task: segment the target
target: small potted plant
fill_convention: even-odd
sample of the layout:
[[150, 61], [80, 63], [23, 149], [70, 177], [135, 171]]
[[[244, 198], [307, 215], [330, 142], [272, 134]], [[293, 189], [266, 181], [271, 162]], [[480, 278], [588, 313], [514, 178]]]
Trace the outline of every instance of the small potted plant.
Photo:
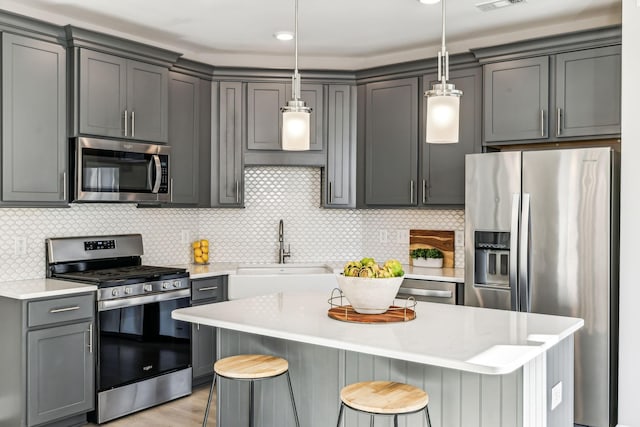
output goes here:
[[435, 248], [416, 248], [411, 251], [410, 254], [412, 261], [413, 266], [420, 267], [425, 267], [442, 268], [444, 255], [441, 251]]

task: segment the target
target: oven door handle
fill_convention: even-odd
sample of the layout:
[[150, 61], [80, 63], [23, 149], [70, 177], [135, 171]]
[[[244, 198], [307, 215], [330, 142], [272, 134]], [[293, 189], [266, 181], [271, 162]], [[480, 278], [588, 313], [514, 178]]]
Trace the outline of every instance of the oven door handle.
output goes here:
[[191, 295], [190, 289], [182, 289], [184, 290], [171, 291], [164, 293], [134, 297], [124, 298], [112, 300], [98, 301], [98, 312], [134, 306], [142, 305], [150, 303], [166, 301], [188, 297]]
[[162, 171], [160, 159], [159, 155], [155, 154], [154, 156], [153, 154], [153, 158], [155, 169], [155, 182], [152, 191], [152, 193], [156, 194], [160, 191], [159, 190], [161, 183], [162, 175]]
[[452, 298], [453, 292], [449, 290], [438, 290], [428, 289], [406, 288], [402, 288], [402, 286], [399, 290], [399, 294], [403, 294], [415, 296], [431, 297], [440, 298]]

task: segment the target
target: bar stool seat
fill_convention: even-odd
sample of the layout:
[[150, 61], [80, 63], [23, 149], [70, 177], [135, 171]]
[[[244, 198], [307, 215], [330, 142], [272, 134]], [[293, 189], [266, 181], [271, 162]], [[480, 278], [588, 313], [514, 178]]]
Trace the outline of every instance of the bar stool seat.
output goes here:
[[205, 416], [203, 422], [203, 427], [206, 427], [214, 388], [218, 377], [233, 380], [242, 380], [250, 382], [249, 417], [249, 425], [253, 427], [254, 423], [254, 381], [268, 379], [277, 377], [281, 375], [286, 375], [296, 427], [300, 427], [290, 378], [288, 360], [276, 356], [259, 354], [244, 354], [224, 358], [219, 360], [214, 363], [214, 375], [205, 412]]
[[407, 384], [388, 381], [366, 381], [348, 385], [343, 388], [340, 393], [341, 405], [337, 425], [339, 426], [345, 406], [360, 412], [365, 412], [371, 415], [371, 423], [373, 427], [373, 415], [394, 415], [394, 426], [398, 425], [398, 415], [410, 414], [424, 410], [428, 426], [431, 426], [428, 408], [429, 396], [424, 390]]
[[288, 361], [282, 358], [269, 355], [251, 354], [226, 357], [215, 362], [214, 367], [214, 371], [219, 375], [223, 377], [235, 379], [259, 379], [273, 377], [283, 374], [288, 370]]

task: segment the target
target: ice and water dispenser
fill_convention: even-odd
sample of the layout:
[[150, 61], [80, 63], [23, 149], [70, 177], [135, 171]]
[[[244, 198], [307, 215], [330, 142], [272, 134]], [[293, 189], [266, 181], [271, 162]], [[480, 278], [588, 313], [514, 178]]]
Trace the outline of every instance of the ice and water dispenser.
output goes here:
[[509, 268], [510, 246], [510, 232], [475, 231], [475, 286], [498, 287], [509, 287]]

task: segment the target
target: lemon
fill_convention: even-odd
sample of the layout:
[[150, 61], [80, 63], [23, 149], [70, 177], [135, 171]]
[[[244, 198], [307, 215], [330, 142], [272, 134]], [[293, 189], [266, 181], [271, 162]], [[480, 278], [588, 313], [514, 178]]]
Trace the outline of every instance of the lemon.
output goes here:
[[198, 256], [196, 256], [194, 260], [196, 263], [200, 263], [200, 264], [204, 263], [204, 259], [202, 257]]
[[194, 248], [194, 256], [197, 257], [201, 257], [203, 253], [203, 252], [200, 248], [196, 248], [195, 250]]
[[204, 253], [202, 256], [203, 261], [206, 262], [208, 261], [209, 257], [207, 253]]
[[209, 244], [208, 240], [204, 239], [200, 241], [200, 245], [206, 247], [210, 246], [209, 245]]
[[207, 246], [202, 246], [201, 249], [204, 254], [210, 253], [209, 252], [209, 247]]
[[200, 241], [196, 241], [192, 243], [192, 247], [195, 249], [196, 248], [200, 248], [201, 244], [201, 242]]

